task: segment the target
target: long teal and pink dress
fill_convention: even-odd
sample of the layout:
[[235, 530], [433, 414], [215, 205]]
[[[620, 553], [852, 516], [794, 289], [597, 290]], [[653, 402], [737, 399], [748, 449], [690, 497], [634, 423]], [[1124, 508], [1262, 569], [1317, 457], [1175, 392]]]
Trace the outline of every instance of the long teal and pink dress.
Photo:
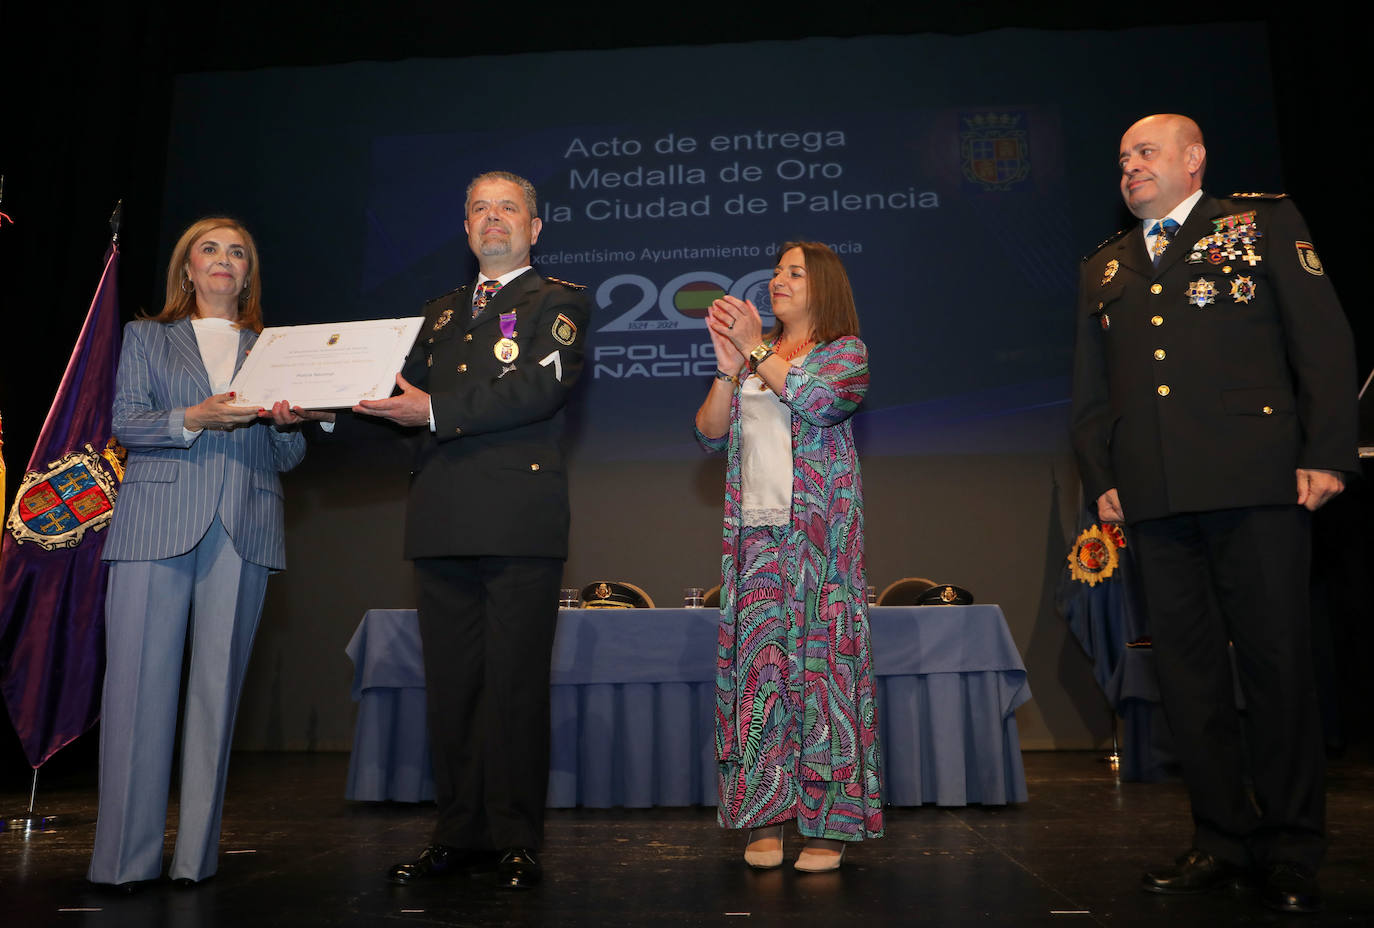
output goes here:
[[716, 680], [716, 744], [719, 794], [718, 821], [723, 827], [756, 828], [795, 819], [803, 836], [854, 841], [883, 834], [878, 726], [873, 683], [863, 555], [863, 517], [861, 480], [850, 419], [868, 389], [867, 349], [857, 337], [846, 336], [813, 348], [787, 375], [783, 402], [790, 408], [793, 470], [790, 522], [779, 526], [745, 527], [742, 522], [740, 390], [732, 400], [730, 432], [719, 440], [696, 435], [708, 450], [728, 449], [723, 540], [721, 610]]

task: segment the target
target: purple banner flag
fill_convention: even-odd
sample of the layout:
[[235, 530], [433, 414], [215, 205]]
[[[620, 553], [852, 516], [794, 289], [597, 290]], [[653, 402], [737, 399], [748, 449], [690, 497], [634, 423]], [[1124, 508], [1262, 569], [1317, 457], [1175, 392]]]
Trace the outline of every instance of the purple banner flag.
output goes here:
[[[76, 345], [6, 519], [0, 559], [0, 690], [30, 763], [35, 769], [97, 722], [104, 671], [104, 604], [107, 566], [99, 559], [122, 472], [122, 452], [112, 438], [111, 407], [120, 348], [117, 290], [118, 245], [111, 245], [100, 281]], [[53, 346], [28, 345], [29, 352], [53, 351]]]

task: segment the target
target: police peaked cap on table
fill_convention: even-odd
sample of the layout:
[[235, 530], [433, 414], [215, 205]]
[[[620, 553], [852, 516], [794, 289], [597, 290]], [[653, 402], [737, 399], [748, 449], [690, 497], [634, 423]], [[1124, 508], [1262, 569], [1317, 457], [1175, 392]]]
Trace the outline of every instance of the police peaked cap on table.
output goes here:
[[961, 587], [950, 584], [937, 584], [919, 595], [915, 604], [920, 606], [943, 605], [971, 605], [974, 601], [973, 595], [967, 590]]
[[649, 604], [639, 590], [623, 583], [612, 581], [596, 581], [586, 585], [580, 592], [581, 605], [585, 608], [648, 608]]

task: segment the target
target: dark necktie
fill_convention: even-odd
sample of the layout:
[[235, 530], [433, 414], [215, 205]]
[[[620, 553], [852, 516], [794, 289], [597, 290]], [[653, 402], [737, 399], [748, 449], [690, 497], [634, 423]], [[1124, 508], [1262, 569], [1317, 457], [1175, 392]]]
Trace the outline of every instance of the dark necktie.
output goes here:
[[472, 315], [473, 319], [482, 312], [487, 303], [503, 286], [498, 280], [486, 280], [478, 286], [473, 303]]
[[1179, 228], [1179, 224], [1173, 219], [1165, 219], [1161, 222], [1156, 222], [1149, 233], [1155, 237], [1152, 248], [1153, 263], [1157, 268], [1162, 255], [1171, 242], [1174, 235]]

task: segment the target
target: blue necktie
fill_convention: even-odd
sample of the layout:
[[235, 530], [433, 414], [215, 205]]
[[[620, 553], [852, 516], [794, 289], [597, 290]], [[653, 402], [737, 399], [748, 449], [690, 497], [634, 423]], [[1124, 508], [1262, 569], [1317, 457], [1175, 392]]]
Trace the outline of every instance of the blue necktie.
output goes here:
[[1152, 248], [1153, 264], [1157, 267], [1164, 252], [1172, 240], [1179, 227], [1179, 223], [1172, 219], [1167, 218], [1160, 222], [1156, 222], [1149, 233], [1155, 237]]

